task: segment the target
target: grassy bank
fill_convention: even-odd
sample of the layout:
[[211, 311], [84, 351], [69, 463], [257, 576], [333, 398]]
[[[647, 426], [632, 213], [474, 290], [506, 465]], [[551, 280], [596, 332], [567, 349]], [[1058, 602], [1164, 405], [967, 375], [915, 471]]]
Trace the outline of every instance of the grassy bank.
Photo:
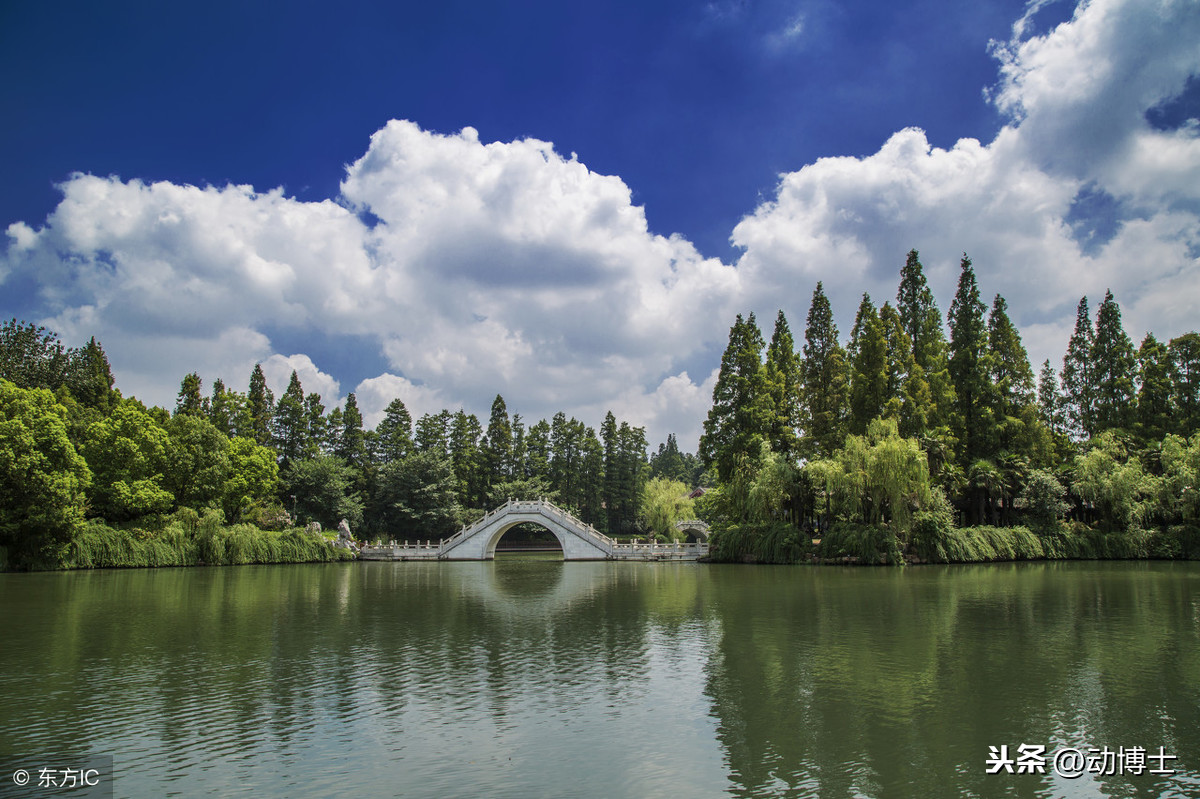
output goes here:
[[811, 543], [791, 525], [742, 525], [714, 531], [709, 560], [718, 562], [811, 563], [877, 565], [898, 565], [904, 563], [968, 563], [1002, 561], [1076, 559], [1200, 559], [1200, 525], [1175, 525], [1163, 528], [1106, 532], [1080, 525], [1061, 524], [1038, 532], [1024, 526], [960, 528], [915, 524], [906, 543], [901, 541], [885, 526], [845, 523], [835, 524], [820, 540]]
[[144, 519], [117, 527], [102, 520], [88, 520], [56, 555], [34, 563], [0, 564], [0, 568], [22, 568], [35, 570], [293, 563], [321, 562], [349, 559], [353, 556], [346, 550], [334, 548], [330, 539], [300, 528], [271, 531], [247, 524], [225, 525], [220, 511], [211, 511], [202, 516], [185, 509], [171, 515]]

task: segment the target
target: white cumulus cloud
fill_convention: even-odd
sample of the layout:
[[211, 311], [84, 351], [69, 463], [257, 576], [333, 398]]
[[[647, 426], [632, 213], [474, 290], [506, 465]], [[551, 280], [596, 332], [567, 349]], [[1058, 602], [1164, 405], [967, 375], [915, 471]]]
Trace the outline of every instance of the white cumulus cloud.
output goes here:
[[[560, 410], [597, 425], [607, 409], [647, 429], [652, 445], [676, 431], [683, 447], [693, 447], [709, 403], [713, 377], [733, 314], [753, 310], [765, 321], [783, 307], [799, 343], [813, 286], [823, 280], [845, 336], [863, 290], [877, 302], [893, 298], [906, 251], [919, 248], [942, 309], [948, 308], [962, 252], [972, 255], [984, 294], [1004, 293], [1033, 358], [1060, 361], [1079, 295], [1115, 291], [1135, 340], [1150, 328], [1164, 338], [1193, 329], [1200, 290], [1200, 142], [1195, 124], [1164, 130], [1149, 123], [1146, 111], [1171, 100], [1200, 69], [1200, 8], [1194, 0], [1091, 0], [1080, 4], [1071, 20], [1039, 36], [1027, 35], [1036, 0], [1006, 42], [994, 44], [999, 78], [989, 93], [1005, 125], [991, 142], [963, 139], [950, 148], [933, 147], [919, 128], [900, 129], [866, 158], [823, 158], [781, 176], [773, 196], [748, 213], [730, 236], [742, 252], [735, 265], [702, 256], [686, 238], [654, 234], [621, 178], [597, 173], [543, 141], [486, 142], [471, 127], [445, 136], [396, 120], [374, 133], [363, 156], [347, 167], [338, 198], [311, 203], [247, 186], [202, 187], [76, 174], [61, 185], [63, 200], [41, 226], [9, 225], [0, 281], [19, 276], [38, 285], [38, 319], [75, 343], [95, 334], [110, 352], [120, 387], [151, 402], [172, 406], [181, 376], [192, 371], [242, 390], [254, 363], [261, 361], [278, 396], [293, 368], [329, 404], [352, 384], [369, 423], [377, 422], [390, 399], [401, 397], [415, 416], [458, 404], [484, 417], [497, 392], [530, 423]], [[385, 364], [364, 375], [304, 352], [307, 334], [329, 343], [347, 336]], [[1084, 198], [1109, 211], [1107, 222], [1088, 214]]]

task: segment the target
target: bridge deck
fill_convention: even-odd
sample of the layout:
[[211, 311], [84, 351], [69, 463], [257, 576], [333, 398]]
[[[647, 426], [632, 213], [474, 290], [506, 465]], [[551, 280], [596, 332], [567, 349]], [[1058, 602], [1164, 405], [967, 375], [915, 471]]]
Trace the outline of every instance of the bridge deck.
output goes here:
[[385, 546], [367, 546], [360, 551], [360, 558], [366, 560], [402, 561], [407, 560], [485, 560], [494, 558], [496, 544], [508, 528], [522, 522], [532, 522], [545, 527], [559, 539], [566, 560], [695, 561], [709, 554], [707, 542], [661, 544], [657, 543], [620, 543], [604, 535], [569, 512], [545, 500], [529, 501], [509, 501], [471, 525], [463, 528], [450, 538], [437, 541], [390, 543]]

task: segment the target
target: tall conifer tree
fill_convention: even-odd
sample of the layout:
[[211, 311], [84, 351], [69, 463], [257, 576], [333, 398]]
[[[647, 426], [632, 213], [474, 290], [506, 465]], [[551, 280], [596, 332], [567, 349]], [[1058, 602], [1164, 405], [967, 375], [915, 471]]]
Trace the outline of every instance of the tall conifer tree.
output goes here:
[[802, 367], [802, 389], [804, 432], [801, 452], [808, 457], [828, 456], [843, 444], [846, 433], [846, 416], [848, 405], [848, 365], [828, 299], [824, 293], [822, 283], [818, 282], [814, 291], [806, 322]]
[[[915, 249], [909, 252], [904, 266], [901, 271], [901, 281], [898, 289], [896, 309], [905, 331], [909, 336], [915, 365], [919, 368], [928, 387], [929, 397], [925, 413], [927, 428], [932, 431], [947, 424], [954, 405], [953, 387], [948, 368], [948, 349], [939, 308], [926, 280], [918, 253]], [[920, 394], [919, 390], [910, 393]]]
[[303, 389], [297, 373], [294, 369], [287, 388], [274, 409], [272, 429], [274, 448], [282, 459], [281, 467], [302, 457], [305, 451], [309, 428], [305, 410]]
[[175, 415], [203, 416], [202, 382], [198, 374], [194, 372], [183, 377], [177, 399]]
[[1141, 344], [1137, 355], [1139, 380], [1139, 389], [1137, 398], [1136, 427], [1141, 437], [1148, 441], [1158, 441], [1174, 429], [1172, 401], [1172, 390], [1168, 349], [1149, 332]]
[[1127, 429], [1132, 427], [1136, 396], [1134, 383], [1135, 361], [1132, 343], [1122, 325], [1120, 308], [1110, 291], [1106, 291], [1105, 299], [1098, 310], [1091, 357], [1094, 393], [1095, 434], [1114, 428]]
[[272, 442], [271, 429], [274, 400], [273, 394], [267, 385], [261, 364], [255, 364], [250, 380], [247, 397], [252, 437], [260, 445], [270, 447]]
[[484, 448], [484, 479], [487, 486], [506, 480], [512, 476], [512, 457], [513, 453], [512, 428], [503, 396], [497, 394], [492, 404]]
[[713, 404], [708, 414], [700, 441], [700, 453], [706, 465], [716, 465], [719, 480], [728, 481], [736, 464], [742, 458], [757, 459], [761, 452], [761, 444], [766, 438], [769, 416], [769, 400], [766, 396], [762, 355], [764, 343], [752, 312], [746, 320], [738, 315], [732, 328], [713, 393]]
[[966, 469], [978, 459], [988, 456], [986, 445], [988, 436], [990, 399], [991, 390], [987, 332], [984, 320], [985, 307], [981, 300], [971, 260], [964, 254], [960, 266], [961, 270], [957, 291], [948, 314], [948, 323], [950, 328], [949, 361], [948, 365], [955, 392], [954, 430], [960, 446], [960, 463]]
[[849, 432], [858, 435], [865, 434], [870, 421], [882, 415], [886, 410], [888, 398], [887, 344], [883, 326], [868, 294], [864, 293], [856, 318], [848, 349], [851, 366]]
[[397, 398], [390, 402], [386, 409], [384, 418], [377, 427], [376, 447], [379, 461], [384, 464], [398, 461], [408, 456], [413, 450], [411, 415], [401, 399]]
[[1068, 435], [1076, 439], [1090, 437], [1094, 432], [1094, 381], [1091, 361], [1094, 337], [1087, 300], [1085, 295], [1078, 304], [1075, 328], [1068, 343], [1061, 376], [1063, 399], [1063, 413]]
[[797, 456], [799, 441], [799, 429], [802, 425], [801, 412], [801, 365], [795, 350], [795, 343], [784, 313], [779, 310], [772, 337], [766, 353], [764, 382], [770, 401], [770, 417], [767, 436], [773, 450], [790, 460]]
[[1168, 354], [1171, 365], [1171, 376], [1173, 388], [1172, 401], [1176, 419], [1175, 432], [1187, 439], [1200, 431], [1200, 334], [1193, 331], [1170, 340], [1168, 347]]

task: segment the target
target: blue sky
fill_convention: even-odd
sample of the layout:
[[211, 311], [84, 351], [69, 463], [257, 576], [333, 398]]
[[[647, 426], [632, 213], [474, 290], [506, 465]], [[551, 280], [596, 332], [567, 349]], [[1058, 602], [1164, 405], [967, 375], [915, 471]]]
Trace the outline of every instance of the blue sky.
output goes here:
[[1004, 293], [1035, 361], [1060, 362], [1078, 298], [1114, 289], [1135, 343], [1151, 328], [1163, 339], [1196, 328], [1200, 147], [1197, 136], [1200, 9], [1195, 2], [862, 2], [747, 2], [442, 4], [5, 4], [0, 11], [0, 96], [10, 122], [0, 128], [0, 229], [0, 314], [46, 323], [71, 341], [94, 334], [107, 346], [123, 390], [167, 406], [188, 370], [240, 386], [258, 360], [281, 390], [292, 367], [328, 400], [354, 390], [370, 413], [400, 395], [418, 413], [447, 406], [485, 414], [495, 392], [530, 420], [562, 409], [596, 425], [607, 408], [646, 427], [654, 443], [673, 430], [693, 449], [733, 313], [756, 311], [766, 332], [782, 307], [799, 339], [815, 281], [823, 280], [845, 334], [862, 291], [890, 300], [906, 250], [918, 247], [945, 311], [963, 250], [974, 258], [984, 294]]

